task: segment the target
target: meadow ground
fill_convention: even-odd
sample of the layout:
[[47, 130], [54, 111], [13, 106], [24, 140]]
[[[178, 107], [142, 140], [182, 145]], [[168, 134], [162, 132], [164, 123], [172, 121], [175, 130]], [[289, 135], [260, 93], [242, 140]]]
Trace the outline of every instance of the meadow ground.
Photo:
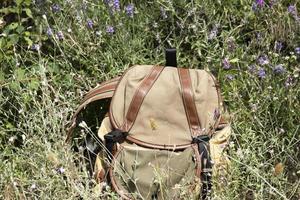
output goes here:
[[299, 81], [300, 65], [300, 3], [296, 0], [221, 0], [209, 1], [201, 0], [181, 1], [160, 0], [156, 1], [78, 0], [2, 0], [0, 4], [0, 169], [0, 199], [75, 199], [118, 198], [112, 193], [103, 195], [91, 187], [89, 176], [82, 164], [76, 165], [72, 162], [82, 156], [71, 152], [69, 145], [64, 143], [66, 136], [65, 126], [84, 94], [99, 82], [109, 79], [121, 73], [132, 64], [164, 64], [164, 47], [177, 47], [179, 66], [210, 70], [219, 80], [223, 97], [232, 120], [233, 133], [228, 150], [231, 163], [229, 174], [221, 180], [214, 180], [213, 199], [300, 199], [300, 85]]

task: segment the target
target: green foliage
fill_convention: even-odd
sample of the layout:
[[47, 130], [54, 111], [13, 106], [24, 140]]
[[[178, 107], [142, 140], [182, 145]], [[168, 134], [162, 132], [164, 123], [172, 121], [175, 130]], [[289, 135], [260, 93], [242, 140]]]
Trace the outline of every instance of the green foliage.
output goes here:
[[[223, 1], [197, 0], [186, 2], [180, 0], [136, 1], [122, 1], [118, 7], [110, 1], [89, 0], [85, 1], [65, 0], [19, 0], [11, 1], [5, 0], [0, 3], [0, 152], [0, 169], [2, 173], [0, 180], [0, 199], [38, 198], [49, 199], [68, 199], [119, 198], [113, 193], [100, 194], [89, 187], [93, 184], [84, 168], [81, 155], [72, 155], [64, 143], [65, 135], [65, 125], [85, 92], [98, 83], [120, 74], [132, 64], [164, 64], [164, 47], [176, 47], [178, 51], [178, 62], [181, 67], [204, 68], [213, 72], [219, 80], [225, 104], [231, 116], [234, 132], [228, 149], [231, 162], [229, 174], [221, 180], [215, 179], [214, 199], [300, 199], [299, 131], [300, 93], [299, 85], [300, 37], [300, 4], [296, 1], [263, 1], [262, 6], [251, 0]], [[134, 12], [129, 14], [125, 7], [133, 2]], [[282, 164], [283, 170], [279, 173], [274, 171], [278, 163]], [[77, 166], [73, 163], [74, 159], [79, 161]]]

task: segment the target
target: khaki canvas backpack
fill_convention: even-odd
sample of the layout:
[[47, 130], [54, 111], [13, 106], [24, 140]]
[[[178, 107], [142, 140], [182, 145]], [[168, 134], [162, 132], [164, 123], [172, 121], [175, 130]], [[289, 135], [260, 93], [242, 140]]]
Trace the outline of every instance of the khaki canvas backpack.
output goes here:
[[[95, 167], [91, 170], [99, 182], [107, 182], [124, 199], [207, 199], [211, 189], [211, 183], [212, 169], [227, 162], [227, 158], [222, 156], [222, 151], [228, 140], [230, 129], [229, 124], [224, 121], [222, 100], [220, 95], [219, 86], [211, 73], [204, 70], [167, 67], [152, 65], [137, 65], [130, 68], [120, 77], [113, 79], [98, 86], [87, 94], [71, 120], [71, 125], [68, 131], [68, 141], [72, 140], [76, 147], [85, 144], [87, 156]], [[89, 134], [84, 135], [84, 141], [80, 135], [73, 133], [76, 128], [85, 128]], [[91, 158], [91, 155], [98, 155]]]

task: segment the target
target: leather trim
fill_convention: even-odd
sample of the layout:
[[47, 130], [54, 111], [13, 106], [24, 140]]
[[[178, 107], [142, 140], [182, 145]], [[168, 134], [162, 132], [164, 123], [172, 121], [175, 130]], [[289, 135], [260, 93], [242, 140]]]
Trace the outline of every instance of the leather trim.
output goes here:
[[216, 121], [215, 119], [215, 123], [213, 127], [209, 132], [209, 133], [207, 134], [211, 136], [215, 131], [218, 127], [222, 120], [222, 110], [223, 104], [222, 106], [223, 100], [223, 99], [221, 95], [220, 86], [220, 85], [216, 79], [212, 74], [211, 72], [206, 71], [210, 76], [214, 82], [215, 87], [217, 92], [218, 100], [218, 107], [220, 114], [219, 118]]
[[125, 132], [129, 132], [135, 121], [140, 108], [146, 95], [147, 95], [150, 90], [162, 71], [163, 71], [164, 67], [160, 66], [153, 66], [151, 71], [143, 80], [140, 84], [135, 93], [132, 99], [127, 112], [125, 120], [121, 128], [121, 130]]
[[[112, 92], [115, 90], [108, 90], [110, 91], [106, 91], [100, 94], [95, 95], [95, 96], [88, 99], [84, 102], [80, 104], [80, 105], [77, 109], [73, 115], [71, 119], [70, 125], [67, 128], [67, 137], [65, 141], [65, 142], [69, 142], [71, 138], [73, 131], [77, 124], [76, 122], [78, 114], [85, 108], [88, 104], [98, 100], [110, 98], [112, 97], [111, 91]], [[97, 96], [97, 95], [101, 95], [102, 96]]]
[[107, 91], [108, 90], [115, 90], [116, 86], [117, 86], [117, 82], [110, 82], [112, 83], [108, 83], [107, 85], [100, 86], [102, 87], [97, 87], [94, 91], [90, 92], [83, 98], [82, 102], [86, 101], [86, 100], [95, 96], [102, 93]]
[[178, 68], [178, 73], [180, 81], [182, 92], [182, 97], [185, 110], [190, 130], [192, 136], [197, 136], [202, 134], [201, 124], [198, 115], [197, 110], [194, 99], [193, 93], [191, 80], [189, 70], [190, 69]]
[[195, 168], [195, 172], [196, 176], [200, 178], [201, 174], [201, 167], [202, 169], [201, 162], [201, 156], [200, 156], [197, 144], [193, 144], [192, 147], [194, 151], [195, 155], [195, 159], [196, 159], [195, 161], [197, 165], [196, 170]]
[[186, 144], [172, 145], [162, 145], [150, 143], [139, 140], [129, 135], [126, 138], [126, 139], [129, 143], [133, 143], [138, 145], [142, 147], [154, 149], [165, 150], [173, 151], [178, 150], [183, 150], [191, 146], [191, 143]]
[[116, 159], [121, 151], [123, 150], [123, 148], [121, 145], [120, 148], [113, 156], [113, 159], [110, 167], [109, 168], [109, 174], [111, 183], [113, 190], [114, 190], [120, 195], [122, 199], [129, 200], [130, 200], [130, 197], [125, 194], [122, 192], [121, 191], [116, 183], [115, 178], [113, 173], [114, 167], [116, 160]]

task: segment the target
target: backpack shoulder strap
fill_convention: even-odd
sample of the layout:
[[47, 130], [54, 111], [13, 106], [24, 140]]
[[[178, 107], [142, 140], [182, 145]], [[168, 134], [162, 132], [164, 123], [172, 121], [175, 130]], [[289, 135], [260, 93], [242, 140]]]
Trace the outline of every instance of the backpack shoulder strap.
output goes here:
[[87, 106], [93, 102], [98, 101], [112, 97], [119, 81], [120, 77], [115, 77], [117, 78], [112, 79], [101, 84], [96, 87], [88, 92], [85, 96], [81, 102], [81, 103], [73, 115], [67, 129], [67, 137], [66, 142], [69, 142], [72, 137], [72, 134], [74, 129], [78, 124], [77, 120], [78, 116]]
[[185, 110], [192, 137], [196, 137], [202, 133], [200, 120], [199, 119], [197, 111], [192, 90], [192, 85], [189, 70], [190, 69], [178, 68], [178, 73], [180, 81], [182, 92], [182, 97]]

